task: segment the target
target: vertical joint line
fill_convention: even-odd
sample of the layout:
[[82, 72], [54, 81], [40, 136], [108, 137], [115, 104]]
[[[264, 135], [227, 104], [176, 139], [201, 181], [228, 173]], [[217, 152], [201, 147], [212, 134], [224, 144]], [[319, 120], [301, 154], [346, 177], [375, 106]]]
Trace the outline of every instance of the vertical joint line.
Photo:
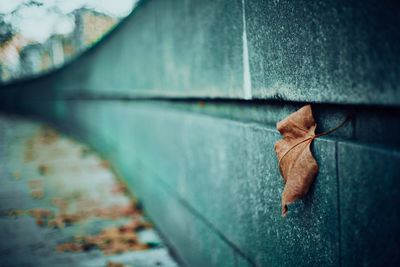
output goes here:
[[337, 189], [337, 201], [338, 221], [338, 256], [339, 266], [342, 266], [342, 246], [341, 241], [342, 243], [341, 225], [341, 221], [340, 192], [340, 179], [339, 172], [340, 174], [339, 165], [339, 159], [338, 142], [335, 142], [335, 157], [336, 169]]
[[242, 36], [243, 50], [243, 82], [244, 98], [247, 99], [251, 99], [252, 97], [251, 79], [250, 72], [249, 62], [248, 45], [247, 34], [246, 23], [245, 4], [245, 0], [242, 0], [242, 16], [243, 32]]

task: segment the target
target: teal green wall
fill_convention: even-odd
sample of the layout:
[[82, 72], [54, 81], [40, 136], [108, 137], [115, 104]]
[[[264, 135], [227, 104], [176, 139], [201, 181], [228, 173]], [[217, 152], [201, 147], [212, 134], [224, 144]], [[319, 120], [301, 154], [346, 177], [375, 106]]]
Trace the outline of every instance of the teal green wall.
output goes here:
[[[45, 76], [3, 86], [0, 92], [2, 109], [44, 119], [92, 145], [110, 160], [144, 204], [146, 211], [186, 266], [394, 266], [399, 265], [400, 203], [400, 111], [399, 30], [398, 3], [365, 1], [361, 7], [356, 1], [233, 1], [190, 1], [154, 0], [144, 2], [113, 32], [95, 47], [70, 64]], [[349, 114], [353, 115], [352, 121], [334, 134], [314, 141], [313, 151], [321, 168], [309, 195], [291, 206], [287, 218], [280, 217], [280, 196], [283, 185], [273, 147], [279, 136], [274, 124], [306, 103], [312, 103], [319, 131], [333, 128]]]

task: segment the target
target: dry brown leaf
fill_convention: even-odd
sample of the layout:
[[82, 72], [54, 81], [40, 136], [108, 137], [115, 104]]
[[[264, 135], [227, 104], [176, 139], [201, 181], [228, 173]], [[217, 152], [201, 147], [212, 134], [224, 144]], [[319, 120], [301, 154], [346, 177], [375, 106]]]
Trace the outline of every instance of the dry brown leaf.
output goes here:
[[33, 209], [29, 211], [29, 213], [30, 215], [35, 218], [36, 224], [39, 226], [45, 226], [46, 223], [49, 218], [53, 216], [53, 212], [49, 210], [45, 209]]
[[107, 267], [126, 267], [126, 265], [121, 263], [111, 262], [113, 261], [108, 261], [107, 263]]
[[44, 192], [42, 182], [42, 180], [38, 179], [33, 179], [28, 181], [28, 186], [31, 190], [31, 194], [32, 198], [37, 199], [42, 199], [44, 196]]
[[52, 211], [47, 209], [36, 208], [36, 209], [29, 210], [29, 214], [36, 219], [47, 219], [53, 216], [54, 215]]
[[33, 139], [29, 139], [26, 143], [26, 147], [24, 157], [25, 162], [28, 162], [33, 160], [35, 156], [34, 149], [34, 141]]
[[105, 160], [101, 160], [100, 164], [99, 165], [105, 169], [110, 169], [111, 165], [110, 165], [109, 161]]
[[343, 126], [346, 122], [350, 120], [351, 116], [347, 116], [343, 122], [333, 129], [319, 134], [314, 134], [317, 126], [312, 113], [312, 109], [310, 105], [304, 106], [281, 121], [277, 123], [277, 129], [284, 137], [275, 143], [275, 151], [279, 160], [279, 167], [285, 183], [285, 186], [282, 195], [282, 214], [284, 217], [287, 213], [287, 205], [304, 196], [308, 191], [314, 179], [318, 172], [318, 165], [311, 152], [310, 147], [314, 139], [331, 133]]
[[43, 189], [43, 181], [40, 179], [32, 179], [27, 182], [28, 183], [28, 187], [33, 190], [36, 189]]
[[78, 252], [82, 251], [82, 248], [80, 244], [74, 243], [64, 243], [66, 244], [61, 244], [56, 247], [56, 250], [59, 252], [63, 252], [67, 251], [72, 252]]
[[48, 221], [48, 226], [54, 228], [63, 228], [66, 226], [68, 226], [74, 224], [78, 222], [82, 219], [82, 215], [78, 214], [59, 214], [53, 219]]
[[113, 186], [111, 190], [112, 193], [115, 194], [127, 194], [129, 192], [128, 189], [127, 185], [123, 184], [125, 183], [119, 182]]
[[38, 166], [38, 173], [39, 171], [40, 175], [45, 176], [47, 173], [48, 175], [49, 170], [49, 166], [45, 165], [46, 164], [42, 164]]
[[287, 205], [304, 196], [308, 191], [318, 171], [318, 165], [311, 152], [310, 146], [315, 137], [315, 130], [317, 126], [312, 114], [312, 110], [310, 105], [306, 105], [283, 120], [277, 123], [277, 129], [284, 137], [275, 144], [275, 151], [279, 160], [279, 167], [285, 183], [285, 186], [282, 195], [282, 215], [285, 216], [287, 212]]
[[[136, 202], [126, 205], [120, 205], [122, 206], [115, 205], [103, 208], [95, 208], [91, 207], [89, 210], [83, 209], [76, 210], [73, 212], [68, 212], [68, 202], [60, 198], [52, 198], [52, 204], [58, 208], [58, 212], [54, 212], [47, 209], [40, 209], [40, 208], [28, 210], [13, 210], [7, 213], [7, 216], [11, 216], [15, 217], [27, 214], [35, 218], [37, 225], [52, 228], [63, 228], [67, 226], [70, 226], [93, 217], [94, 218], [112, 219], [125, 218], [131, 218], [135, 220], [119, 228], [119, 232], [132, 232], [139, 231], [143, 229], [152, 228], [151, 224], [145, 221], [140, 220], [141, 210], [137, 209], [137, 204]], [[33, 197], [39, 199], [44, 197], [43, 190], [35, 188], [31, 193]], [[31, 184], [36, 185], [36, 180], [31, 180]]]
[[31, 191], [31, 195], [33, 199], [43, 199], [44, 197], [44, 191], [41, 189], [36, 189]]
[[52, 204], [58, 208], [60, 213], [66, 213], [68, 208], [68, 202], [67, 202], [64, 200], [60, 198], [53, 198], [52, 200]]
[[151, 245], [142, 243], [138, 239], [136, 232], [142, 230], [142, 229], [151, 227], [151, 225], [146, 222], [138, 220], [133, 220], [133, 221], [123, 226], [106, 228], [96, 235], [92, 235], [77, 237], [76, 236], [73, 242], [61, 244], [57, 247], [57, 251], [68, 251], [72, 252], [81, 251], [85, 251], [98, 248], [108, 255], [122, 253], [128, 251], [133, 251], [149, 249]]
[[50, 127], [46, 126], [42, 126], [39, 133], [39, 140], [44, 144], [45, 144], [49, 145], [54, 143], [58, 140], [59, 136], [58, 132]]

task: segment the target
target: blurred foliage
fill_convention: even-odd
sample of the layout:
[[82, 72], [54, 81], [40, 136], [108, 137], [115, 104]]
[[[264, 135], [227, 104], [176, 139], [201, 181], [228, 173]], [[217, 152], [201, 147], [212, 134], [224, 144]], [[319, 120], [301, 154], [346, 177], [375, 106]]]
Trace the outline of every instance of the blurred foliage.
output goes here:
[[0, 44], [2, 44], [10, 40], [15, 33], [15, 32], [11, 24], [6, 22], [4, 19], [4, 15], [2, 13], [0, 16]]

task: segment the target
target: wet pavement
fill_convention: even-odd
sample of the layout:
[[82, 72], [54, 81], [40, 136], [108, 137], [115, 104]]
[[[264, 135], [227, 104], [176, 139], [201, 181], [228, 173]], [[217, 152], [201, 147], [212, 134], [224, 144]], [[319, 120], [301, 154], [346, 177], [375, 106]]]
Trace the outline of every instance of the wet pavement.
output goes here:
[[103, 160], [88, 147], [59, 134], [51, 128], [32, 122], [12, 117], [0, 116], [0, 267], [17, 266], [86, 266], [133, 267], [162, 266], [169, 267], [178, 266], [171, 256], [156, 231], [141, 210], [141, 205], [130, 196], [122, 182], [118, 180], [107, 162]]

